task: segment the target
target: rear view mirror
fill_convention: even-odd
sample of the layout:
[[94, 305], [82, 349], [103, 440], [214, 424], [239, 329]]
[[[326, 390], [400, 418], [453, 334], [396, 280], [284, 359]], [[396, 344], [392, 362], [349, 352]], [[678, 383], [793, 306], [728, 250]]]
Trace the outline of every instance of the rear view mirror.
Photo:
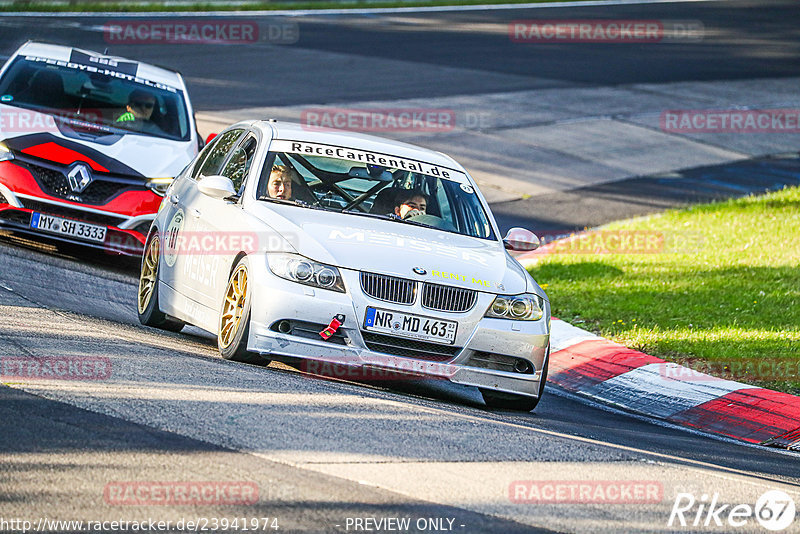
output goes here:
[[503, 241], [505, 248], [513, 251], [524, 252], [535, 250], [540, 246], [540, 239], [532, 232], [523, 228], [515, 227], [509, 230]]
[[210, 197], [220, 199], [236, 196], [237, 193], [231, 180], [223, 176], [212, 175], [212, 176], [202, 177], [198, 184], [198, 189], [204, 194]]

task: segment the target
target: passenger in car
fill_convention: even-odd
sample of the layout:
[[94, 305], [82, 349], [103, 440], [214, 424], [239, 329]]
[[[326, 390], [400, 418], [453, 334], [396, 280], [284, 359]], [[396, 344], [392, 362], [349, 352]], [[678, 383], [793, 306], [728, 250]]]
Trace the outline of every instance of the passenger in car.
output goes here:
[[299, 181], [302, 178], [292, 169], [283, 165], [273, 165], [268, 182], [267, 191], [269, 197], [284, 200], [292, 200], [292, 181], [295, 180]]
[[398, 194], [395, 200], [394, 214], [404, 219], [426, 214], [427, 204], [427, 196], [418, 189], [411, 189], [407, 190], [403, 189]]

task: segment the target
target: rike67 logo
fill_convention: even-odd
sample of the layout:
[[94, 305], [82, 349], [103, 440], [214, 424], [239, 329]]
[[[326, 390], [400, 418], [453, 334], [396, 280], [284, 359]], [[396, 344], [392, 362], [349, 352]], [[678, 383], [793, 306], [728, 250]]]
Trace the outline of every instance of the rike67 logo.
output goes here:
[[691, 493], [677, 493], [667, 526], [675, 528], [686, 527], [694, 531], [703, 528], [725, 527], [726, 529], [748, 527], [752, 529], [754, 520], [765, 529], [776, 532], [785, 530], [793, 524], [796, 513], [795, 503], [791, 496], [781, 490], [770, 490], [761, 495], [754, 505], [746, 504], [719, 503], [719, 494], [715, 493], [710, 498], [708, 494], [703, 494], [699, 499]]

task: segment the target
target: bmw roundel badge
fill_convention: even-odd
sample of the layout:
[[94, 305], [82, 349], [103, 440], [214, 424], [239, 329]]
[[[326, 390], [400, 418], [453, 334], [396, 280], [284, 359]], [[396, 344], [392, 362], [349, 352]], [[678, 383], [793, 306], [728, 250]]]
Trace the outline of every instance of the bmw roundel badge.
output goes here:
[[419, 267], [415, 267], [411, 270], [413, 270], [413, 272], [419, 275], [423, 275], [427, 274], [427, 271], [424, 269]]

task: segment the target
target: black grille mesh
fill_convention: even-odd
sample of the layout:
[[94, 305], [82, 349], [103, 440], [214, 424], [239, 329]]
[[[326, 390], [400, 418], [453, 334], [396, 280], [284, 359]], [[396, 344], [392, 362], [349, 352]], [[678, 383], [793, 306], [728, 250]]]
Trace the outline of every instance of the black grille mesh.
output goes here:
[[362, 331], [362, 335], [366, 345], [371, 351], [399, 356], [431, 361], [447, 361], [452, 359], [461, 351], [461, 347], [456, 347], [408, 339]]
[[[367, 272], [361, 272], [360, 277], [361, 287], [365, 294], [379, 300], [399, 304], [409, 305], [414, 303], [416, 296], [418, 281]], [[477, 300], [477, 292], [473, 290], [428, 283], [422, 283], [422, 306], [429, 309], [448, 312], [464, 312], [470, 310], [475, 304]]]
[[30, 224], [31, 218], [31, 214], [25, 211], [10, 209], [0, 211], [0, 219], [10, 222], [18, 223], [27, 226]]
[[114, 217], [76, 209], [74, 209], [59, 205], [45, 203], [28, 199], [22, 199], [23, 207], [39, 212], [92, 223], [108, 226], [117, 226], [127, 219], [123, 217]]
[[463, 312], [469, 310], [475, 305], [477, 298], [477, 292], [472, 290], [434, 284], [424, 283], [422, 294], [422, 306], [426, 308], [442, 311], [453, 312]]
[[416, 286], [415, 281], [389, 276], [371, 273], [362, 272], [360, 276], [362, 290], [368, 295], [379, 300], [400, 304], [412, 304], [415, 298]]
[[523, 361], [529, 363], [528, 368], [525, 374], [532, 374], [534, 371], [532, 364], [526, 360], [511, 356], [482, 352], [474, 352], [472, 357], [467, 361], [465, 365], [475, 367], [499, 370], [509, 372], [517, 372], [514, 367], [518, 362]]
[[95, 178], [82, 193], [74, 193], [69, 186], [68, 178], [60, 171], [29, 163], [27, 165], [46, 193], [59, 198], [65, 198], [74, 197], [83, 203], [94, 205], [102, 205], [107, 203], [116, 195], [126, 190], [145, 190], [144, 186], [138, 187], [123, 183], [119, 183]]

